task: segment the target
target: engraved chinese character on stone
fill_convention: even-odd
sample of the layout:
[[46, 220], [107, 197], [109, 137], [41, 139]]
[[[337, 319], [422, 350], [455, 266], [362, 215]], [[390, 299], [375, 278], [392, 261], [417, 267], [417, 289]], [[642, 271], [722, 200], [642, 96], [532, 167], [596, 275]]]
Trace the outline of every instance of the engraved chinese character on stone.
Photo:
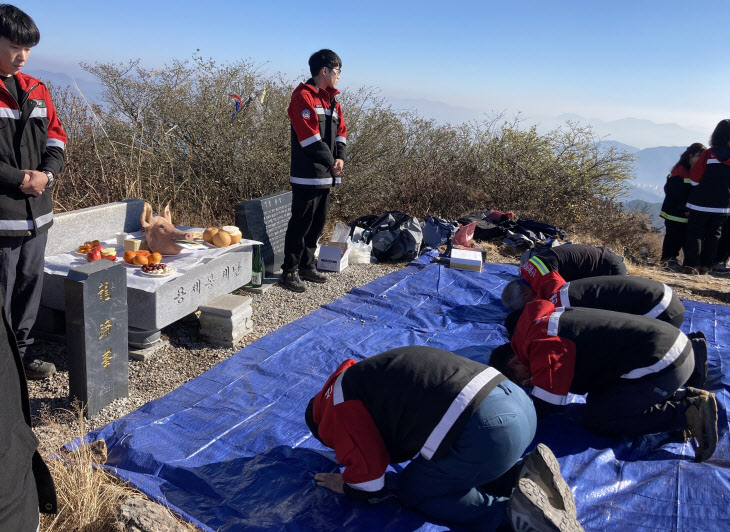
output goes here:
[[195, 281], [192, 287], [192, 292], [200, 294], [201, 292], [201, 282], [199, 279]]
[[101, 301], [106, 301], [110, 299], [109, 281], [106, 280], [101, 282], [98, 290], [98, 294]]
[[241, 265], [239, 264], [236, 264], [232, 265], [232, 270], [235, 276], [240, 276], [241, 272]]
[[206, 287], [211, 288], [212, 288], [214, 284], [215, 278], [213, 273], [210, 273], [207, 278], [205, 282]]
[[111, 354], [111, 348], [107, 348], [104, 352], [102, 356], [103, 360], [102, 364], [108, 372], [109, 365], [111, 364], [111, 360], [115, 357]]
[[230, 266], [226, 266], [222, 274], [222, 279], [229, 279], [230, 275]]
[[111, 321], [108, 319], [100, 325], [100, 330], [99, 339], [101, 339], [111, 334], [111, 329], [112, 325]]

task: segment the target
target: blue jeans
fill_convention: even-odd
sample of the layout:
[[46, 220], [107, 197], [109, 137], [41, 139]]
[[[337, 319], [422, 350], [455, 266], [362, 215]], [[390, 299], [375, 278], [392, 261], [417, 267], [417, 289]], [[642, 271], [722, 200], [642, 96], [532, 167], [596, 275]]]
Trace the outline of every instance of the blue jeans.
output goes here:
[[503, 381], [481, 403], [445, 456], [437, 460], [427, 460], [419, 455], [404, 469], [399, 482], [400, 497], [403, 503], [441, 521], [475, 526], [480, 530], [495, 530], [503, 520], [508, 497], [491, 495], [484, 488], [485, 484], [494, 482], [510, 470], [520, 458], [535, 436], [537, 420], [532, 401], [520, 387], [509, 381]]

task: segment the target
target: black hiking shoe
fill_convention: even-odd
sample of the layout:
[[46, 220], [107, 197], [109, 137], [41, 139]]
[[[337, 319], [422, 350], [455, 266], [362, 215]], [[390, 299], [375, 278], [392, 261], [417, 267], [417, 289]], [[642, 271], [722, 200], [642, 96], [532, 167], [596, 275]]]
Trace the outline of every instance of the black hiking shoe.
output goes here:
[[323, 274], [319, 273], [316, 269], [300, 269], [299, 272], [300, 279], [310, 282], [321, 284], [327, 282], [327, 277]]
[[32, 380], [40, 380], [49, 377], [55, 373], [56, 369], [55, 365], [49, 362], [45, 362], [38, 359], [34, 359], [29, 361], [23, 360], [24, 369], [27, 379]]
[[702, 462], [708, 460], [713, 454], [716, 448], [718, 440], [717, 423], [717, 406], [714, 393], [706, 393], [685, 399], [688, 406], [685, 412], [687, 423], [687, 431], [690, 437], [689, 440], [695, 452], [695, 461]]
[[523, 478], [518, 481], [518, 485], [512, 494], [508, 503], [507, 512], [514, 531], [535, 532], [551, 531], [558, 532], [583, 532], [583, 529], [575, 516], [571, 515], [566, 511], [556, 509], [550, 503], [547, 494], [534, 482], [527, 478]]
[[550, 449], [540, 442], [535, 449], [524, 458], [522, 467], [519, 474], [519, 478], [528, 478], [537, 484], [547, 495], [551, 505], [556, 509], [565, 511], [574, 517], [578, 515], [573, 495], [567, 483], [562, 477], [558, 461]]
[[306, 289], [304, 285], [300, 279], [296, 271], [291, 272], [287, 272], [283, 273], [280, 279], [280, 285], [285, 287], [294, 292], [299, 293], [304, 292]]

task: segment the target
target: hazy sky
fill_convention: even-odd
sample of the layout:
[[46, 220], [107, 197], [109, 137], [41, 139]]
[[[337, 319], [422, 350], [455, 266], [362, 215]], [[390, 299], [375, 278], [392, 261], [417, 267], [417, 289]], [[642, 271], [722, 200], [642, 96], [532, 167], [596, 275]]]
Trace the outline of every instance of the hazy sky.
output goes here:
[[31, 55], [28, 68], [73, 72], [79, 62], [125, 61], [137, 57], [148, 67], [191, 57], [198, 48], [201, 55], [222, 62], [247, 58], [271, 72], [281, 72], [292, 79], [304, 76], [308, 54], [322, 47], [333, 48], [343, 59], [342, 87], [374, 86], [386, 97], [424, 99], [487, 111], [515, 110], [534, 116], [554, 116], [569, 112], [606, 121], [630, 117], [680, 125], [709, 135], [717, 121], [728, 114], [727, 98], [730, 70], [715, 58], [728, 39], [724, 11], [718, 3], [665, 1], [553, 2], [540, 1], [420, 2], [377, 1], [359, 2], [226, 1], [204, 2], [155, 0], [118, 2], [58, 0], [36, 0], [15, 2], [36, 20], [42, 39]]

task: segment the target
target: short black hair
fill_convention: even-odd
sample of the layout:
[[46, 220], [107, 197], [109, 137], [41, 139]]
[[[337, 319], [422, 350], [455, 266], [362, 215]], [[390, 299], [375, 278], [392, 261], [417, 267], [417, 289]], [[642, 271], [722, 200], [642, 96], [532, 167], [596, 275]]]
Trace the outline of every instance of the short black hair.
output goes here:
[[0, 4], [0, 37], [4, 37], [14, 44], [22, 46], [31, 47], [37, 45], [40, 39], [40, 33], [32, 18], [23, 11], [13, 5], [7, 4]]
[[505, 319], [505, 327], [507, 330], [508, 336], [510, 339], [513, 337], [518, 321], [521, 316], [524, 309], [520, 309], [509, 313]]
[[712, 148], [723, 147], [727, 147], [730, 142], [730, 119], [724, 119], [719, 122], [714, 130], [710, 139], [710, 145]]
[[324, 66], [330, 69], [338, 68], [342, 68], [342, 62], [339, 56], [331, 50], [327, 49], [323, 49], [316, 52], [311, 55], [308, 62], [309, 64], [311, 75], [315, 77]]
[[515, 355], [510, 343], [508, 342], [497, 347], [491, 352], [488, 364], [501, 373], [511, 381], [516, 383], [516, 377], [509, 364], [510, 361]]

